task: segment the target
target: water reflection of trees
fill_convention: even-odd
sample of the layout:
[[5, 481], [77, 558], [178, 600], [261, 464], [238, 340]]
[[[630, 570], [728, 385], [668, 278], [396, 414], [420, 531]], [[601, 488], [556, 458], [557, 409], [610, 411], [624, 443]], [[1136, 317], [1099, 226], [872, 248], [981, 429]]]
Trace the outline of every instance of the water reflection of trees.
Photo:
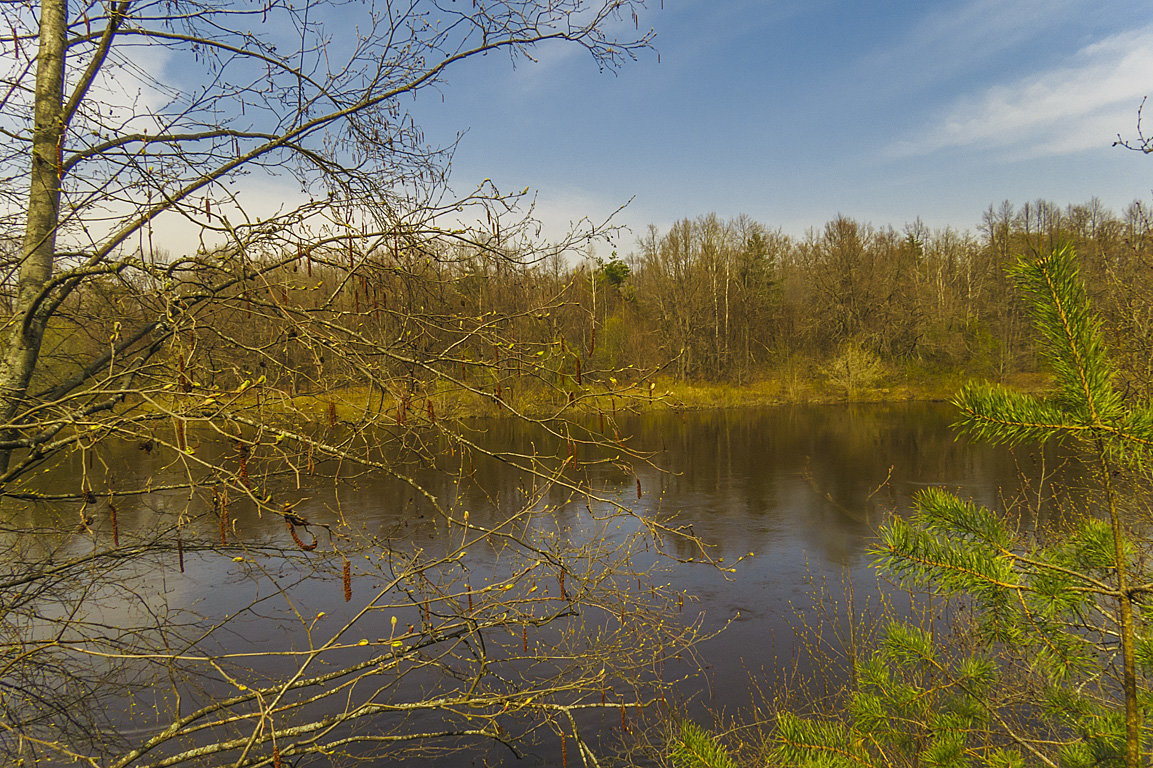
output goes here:
[[[667, 472], [641, 462], [630, 467], [588, 455], [567, 469], [600, 494], [599, 501], [480, 455], [451, 467], [413, 462], [404, 468], [456, 522], [448, 521], [431, 501], [409, 485], [368, 473], [346, 473], [339, 485], [332, 481], [337, 467], [320, 467], [315, 480], [286, 473], [261, 479], [275, 498], [295, 498], [294, 512], [312, 524], [300, 537], [320, 542], [316, 552], [300, 552], [278, 516], [268, 516], [244, 498], [231, 499], [228, 543], [200, 550], [191, 541], [218, 536], [212, 486], [100, 499], [96, 505], [32, 505], [4, 510], [6, 531], [42, 526], [69, 535], [3, 538], [65, 563], [110, 534], [110, 504], [116, 504], [123, 540], [153, 549], [116, 577], [123, 590], [100, 595], [100, 622], [135, 627], [140, 646], [213, 649], [216, 664], [237, 649], [322, 646], [366, 599], [369, 651], [388, 654], [393, 615], [410, 653], [374, 682], [358, 706], [417, 690], [451, 698], [457, 683], [437, 689], [435, 679], [475, 681], [475, 663], [515, 658], [507, 679], [548, 671], [576, 681], [571, 701], [599, 702], [601, 689], [587, 637], [605, 638], [628, 671], [606, 687], [617, 695], [655, 674], [653, 666], [632, 653], [666, 613], [690, 628], [705, 620], [722, 622], [738, 607], [745, 618], [727, 631], [736, 654], [769, 658], [764, 638], [788, 622], [777, 601], [801, 598], [800, 576], [807, 567], [860, 566], [873, 528], [886, 513], [901, 512], [911, 491], [925, 484], [944, 482], [982, 500], [1014, 499], [1019, 469], [1054, 468], [1053, 457], [977, 449], [951, 439], [947, 407], [914, 405], [802, 408], [636, 417], [627, 427]], [[93, 483], [166, 485], [185, 476], [180, 461], [126, 442], [92, 468], [68, 458], [41, 487], [74, 486], [83, 471]], [[741, 564], [733, 582], [723, 582], [714, 570], [671, 574], [648, 571], [660, 558], [637, 543], [642, 519], [689, 527], [726, 566], [750, 550], [758, 556]], [[131, 660], [140, 687], [130, 693], [138, 704], [239, 694], [224, 675], [186, 669], [166, 683], [167, 694], [150, 691], [162, 670], [150, 661]], [[473, 440], [508, 452], [562, 457], [541, 469], [558, 468], [565, 449], [531, 429], [495, 420], [473, 426]], [[76, 695], [106, 702], [107, 731], [116, 733], [120, 697], [99, 691], [111, 662], [101, 661], [70, 683]], [[280, 656], [239, 660], [228, 674], [254, 691], [275, 677]], [[581, 594], [582, 615], [539, 614], [540, 605], [558, 605], [562, 588], [548, 558], [568, 554], [568, 595]], [[371, 544], [383, 558], [350, 557], [354, 602], [344, 603], [339, 551], [351, 553], [348, 536]], [[495, 706], [480, 713], [481, 722], [528, 728], [529, 719], [496, 717], [501, 707], [521, 700], [510, 683], [490, 692]], [[464, 512], [471, 522], [503, 534], [482, 542], [457, 562]], [[392, 713], [384, 719], [397, 728], [432, 727], [442, 715], [415, 709], [408, 715]], [[59, 581], [55, 617], [75, 608], [79, 570]], [[479, 611], [488, 617], [476, 625], [490, 655], [479, 657], [458, 620]], [[526, 634], [530, 650], [538, 643], [587, 667], [554, 668], [524, 649]], [[665, 545], [678, 560], [701, 560], [702, 550], [683, 537], [665, 537]], [[347, 667], [357, 645], [332, 647], [323, 668]], [[600, 520], [617, 502], [637, 511], [625, 526]], [[227, 462], [234, 447], [201, 440], [198, 449]], [[184, 553], [176, 552], [174, 522], [185, 515]], [[31, 683], [50, 689], [54, 667], [47, 663]], [[92, 532], [74, 536], [82, 508]], [[59, 669], [76, 667], [76, 655], [59, 658]], [[685, 589], [700, 595], [702, 602], [680, 602]], [[398, 578], [400, 586], [369, 597]]]
[[[66, 458], [28, 492], [51, 496], [54, 488], [90, 483], [101, 488], [152, 487], [151, 493], [104, 494], [99, 500], [6, 505], [0, 525], [5, 632], [36, 653], [37, 665], [9, 666], [2, 681], [7, 689], [41, 692], [16, 704], [24, 731], [107, 755], [128, 755], [134, 743], [158, 741], [144, 762], [191, 759], [200, 748], [210, 755], [234, 754], [257, 727], [259, 744], [301, 740], [330, 749], [326, 734], [339, 732], [352, 755], [413, 745], [409, 734], [439, 734], [456, 746], [464, 736], [509, 746], [552, 742], [561, 727], [570, 737], [599, 709], [636, 708], [661, 690], [656, 669], [664, 655], [691, 645], [696, 628], [673, 619], [678, 597], [652, 578], [653, 559], [642, 547], [649, 533], [638, 519], [616, 510], [610, 521], [589, 514], [607, 507], [550, 478], [556, 467], [541, 459], [539, 475], [520, 472], [480, 455], [458, 472], [415, 461], [403, 466], [413, 483], [321, 465], [313, 478], [285, 471], [252, 478], [261, 493], [290, 503], [297, 530], [245, 496], [222, 499], [220, 487], [210, 482], [189, 488], [187, 470], [178, 456], [126, 442], [109, 448], [98, 465]], [[235, 460], [235, 446], [201, 438], [195, 449], [216, 464]], [[19, 564], [30, 561], [58, 570], [22, 594]], [[504, 451], [534, 435], [501, 432], [483, 436]], [[186, 718], [171, 734], [161, 713]], [[293, 722], [319, 730], [289, 734]]]
[[[1075, 485], [1082, 470], [1054, 450], [1044, 454], [978, 446], [955, 438], [949, 426], [954, 417], [946, 404], [794, 407], [700, 413], [690, 417], [645, 415], [629, 426], [642, 435], [660, 435], [641, 447], [655, 450], [670, 470], [663, 474], [651, 473], [650, 483], [659, 483], [669, 511], [691, 522], [704, 540], [731, 554], [787, 540], [822, 561], [843, 564], [861, 556], [867, 539], [888, 514], [904, 513], [915, 490], [930, 484], [948, 486], [975, 500], [1022, 517], [1022, 524], [1054, 523], [1062, 513], [1043, 490], [1038, 504], [1037, 488], [1042, 472], [1049, 483], [1055, 473]], [[691, 557], [691, 545], [679, 552]]]

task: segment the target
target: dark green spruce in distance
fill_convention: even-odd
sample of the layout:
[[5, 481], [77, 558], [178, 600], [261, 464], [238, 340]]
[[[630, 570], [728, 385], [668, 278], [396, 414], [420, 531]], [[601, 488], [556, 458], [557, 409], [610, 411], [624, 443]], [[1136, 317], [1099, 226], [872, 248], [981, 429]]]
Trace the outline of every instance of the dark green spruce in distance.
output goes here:
[[1020, 535], [1001, 515], [933, 488], [916, 496], [914, 517], [884, 526], [874, 554], [877, 568], [904, 586], [958, 598], [975, 616], [971, 632], [943, 639], [901, 622], [890, 625], [872, 655], [858, 664], [844, 711], [813, 718], [783, 712], [777, 718], [770, 763], [817, 768], [904, 766], [1048, 766], [1066, 768], [1144, 765], [1150, 748], [1148, 680], [1153, 676], [1153, 643], [1147, 633], [1146, 610], [1153, 600], [1149, 529], [1126, 528], [1114, 476], [1121, 468], [1142, 470], [1153, 442], [1153, 409], [1127, 402], [1114, 387], [1114, 369], [1069, 247], [1022, 259], [1008, 271], [1031, 314], [1040, 351], [1053, 377], [1054, 391], [1045, 397], [1020, 394], [994, 384], [974, 383], [964, 386], [954, 401], [961, 413], [958, 429], [972, 436], [1001, 444], [1040, 443], [1055, 439], [1080, 451], [1095, 471], [1098, 485], [1093, 507], [1070, 529], [1049, 537]]

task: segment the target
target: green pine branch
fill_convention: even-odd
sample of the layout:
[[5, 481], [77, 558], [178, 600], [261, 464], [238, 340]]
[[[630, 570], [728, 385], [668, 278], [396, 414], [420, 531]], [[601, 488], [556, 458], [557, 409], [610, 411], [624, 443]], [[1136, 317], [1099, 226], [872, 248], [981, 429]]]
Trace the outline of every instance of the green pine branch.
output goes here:
[[737, 768], [736, 764], [727, 751], [713, 736], [692, 722], [687, 720], [682, 722], [681, 729], [670, 756], [672, 764], [678, 768]]

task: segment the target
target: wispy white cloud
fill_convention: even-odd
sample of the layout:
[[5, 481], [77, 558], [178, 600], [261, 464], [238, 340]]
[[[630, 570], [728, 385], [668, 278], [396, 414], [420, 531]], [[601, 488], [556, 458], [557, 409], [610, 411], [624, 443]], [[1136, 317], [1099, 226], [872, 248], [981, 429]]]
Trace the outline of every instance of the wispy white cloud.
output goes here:
[[[251, 224], [277, 217], [309, 202], [308, 196], [300, 191], [299, 185], [287, 180], [257, 172], [237, 179], [229, 188], [229, 196], [213, 195], [213, 209], [215, 223], [226, 217], [231, 225]], [[199, 248], [210, 249], [225, 243], [229, 240], [219, 229], [207, 230], [195, 220], [176, 211], [170, 211], [157, 217], [154, 221], [150, 237], [153, 246], [174, 255], [187, 255]]]
[[1153, 26], [1138, 30], [1114, 35], [1082, 48], [1065, 64], [960, 97], [912, 135], [890, 148], [897, 155], [922, 155], [944, 149], [962, 147], [1011, 150], [1021, 158], [1073, 153], [1093, 148], [1108, 147], [1118, 134], [1132, 127], [1140, 100], [1153, 89]]
[[[541, 226], [541, 235], [545, 240], [558, 241], [567, 238], [574, 230], [587, 229], [590, 225], [599, 226], [607, 222], [610, 226], [627, 225], [631, 222], [633, 212], [628, 206], [623, 210], [618, 210], [629, 202], [627, 198], [615, 199], [608, 194], [599, 193], [588, 189], [567, 186], [541, 189], [537, 192], [532, 214]], [[632, 233], [620, 230], [612, 240], [614, 245], [623, 240], [626, 244], [632, 241]], [[603, 255], [614, 246], [601, 244], [599, 248]]]
[[903, 42], [881, 56], [888, 56], [893, 63], [907, 69], [911, 63], [917, 63], [913, 73], [935, 78], [950, 71], [964, 69], [1043, 34], [1045, 30], [1062, 23], [1075, 14], [1085, 12], [1086, 0], [965, 0], [935, 6], [908, 30]]
[[[122, 133], [141, 130], [158, 131], [165, 125], [159, 113], [173, 101], [174, 93], [160, 85], [160, 80], [168, 71], [173, 58], [170, 50], [161, 45], [144, 43], [127, 46], [115, 49], [93, 83], [88, 95], [88, 102], [99, 107], [101, 123]], [[78, 79], [81, 68], [74, 63], [68, 74], [71, 80]]]
[[543, 90], [558, 87], [558, 83], [563, 83], [566, 74], [572, 67], [587, 64], [582, 59], [588, 55], [583, 49], [550, 41], [530, 49], [515, 60], [515, 67], [509, 69], [503, 80], [505, 85], [519, 96], [530, 97], [536, 95]]

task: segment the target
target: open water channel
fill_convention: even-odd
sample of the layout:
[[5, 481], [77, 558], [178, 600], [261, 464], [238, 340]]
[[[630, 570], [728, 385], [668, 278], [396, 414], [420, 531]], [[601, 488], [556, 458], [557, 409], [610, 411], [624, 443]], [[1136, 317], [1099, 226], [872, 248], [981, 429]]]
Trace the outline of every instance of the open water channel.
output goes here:
[[[799, 622], [819, 625], [823, 614], [813, 604], [813, 583], [831, 582], [830, 600], [844, 601], [842, 578], [855, 584], [855, 607], [862, 611], [876, 595], [877, 583], [868, 554], [878, 526], [891, 514], [907, 514], [916, 490], [937, 484], [978, 502], [1008, 510], [1026, 527], [1043, 522], [1045, 505], [1037, 515], [1037, 479], [1054, 471], [1057, 460], [1026, 447], [1012, 451], [958, 439], [950, 425], [956, 416], [948, 404], [802, 406], [621, 416], [621, 431], [632, 435], [637, 448], [652, 452], [653, 466], [640, 466], [635, 477], [607, 466], [594, 472], [594, 483], [646, 515], [662, 514], [688, 525], [728, 564], [739, 562], [732, 574], [693, 564], [678, 565], [668, 577], [694, 598], [685, 604], [685, 621], [700, 620], [705, 631], [726, 628], [699, 647], [700, 671], [677, 687], [678, 706], [698, 717], [739, 712], [755, 699], [752, 688], [772, 689], [787, 671], [810, 669], [795, 632]], [[316, 520], [331, 514], [335, 503], [347, 518], [368, 531], [412, 531], [413, 542], [436, 535], [421, 524], [431, 517], [426, 503], [409, 486], [366, 476], [334, 496], [332, 487], [300, 489], [299, 514]], [[252, 600], [250, 581], [240, 577], [245, 563], [189, 553], [186, 572], [157, 571], [150, 586], [174, 608], [191, 607], [202, 617], [224, 616]], [[526, 480], [494, 462], [477, 467], [476, 485], [471, 489], [429, 472], [422, 480], [449, 505], [472, 507], [476, 514], [499, 516], [502, 500], [512, 499]], [[280, 641], [273, 600], [258, 620], [229, 629], [230, 642], [261, 649]], [[306, 613], [341, 605], [338, 582], [306, 582], [294, 592], [297, 610]], [[161, 494], [121, 505], [121, 526], [141, 525], [183, 500]], [[534, 435], [522, 425], [497, 420], [482, 426], [478, 439], [496, 447], [530, 446]], [[459, 756], [443, 764], [549, 764], [557, 757], [548, 749], [517, 762], [499, 748], [482, 748], [464, 763]], [[161, 458], [134, 451], [132, 474], [161, 483], [167, 470]], [[254, 518], [235, 521], [247, 536], [285, 536], [281, 521]], [[638, 500], [633, 489], [638, 477], [644, 492]], [[836, 632], [836, 616], [823, 630]], [[1065, 466], [1066, 480], [1079, 471]]]

